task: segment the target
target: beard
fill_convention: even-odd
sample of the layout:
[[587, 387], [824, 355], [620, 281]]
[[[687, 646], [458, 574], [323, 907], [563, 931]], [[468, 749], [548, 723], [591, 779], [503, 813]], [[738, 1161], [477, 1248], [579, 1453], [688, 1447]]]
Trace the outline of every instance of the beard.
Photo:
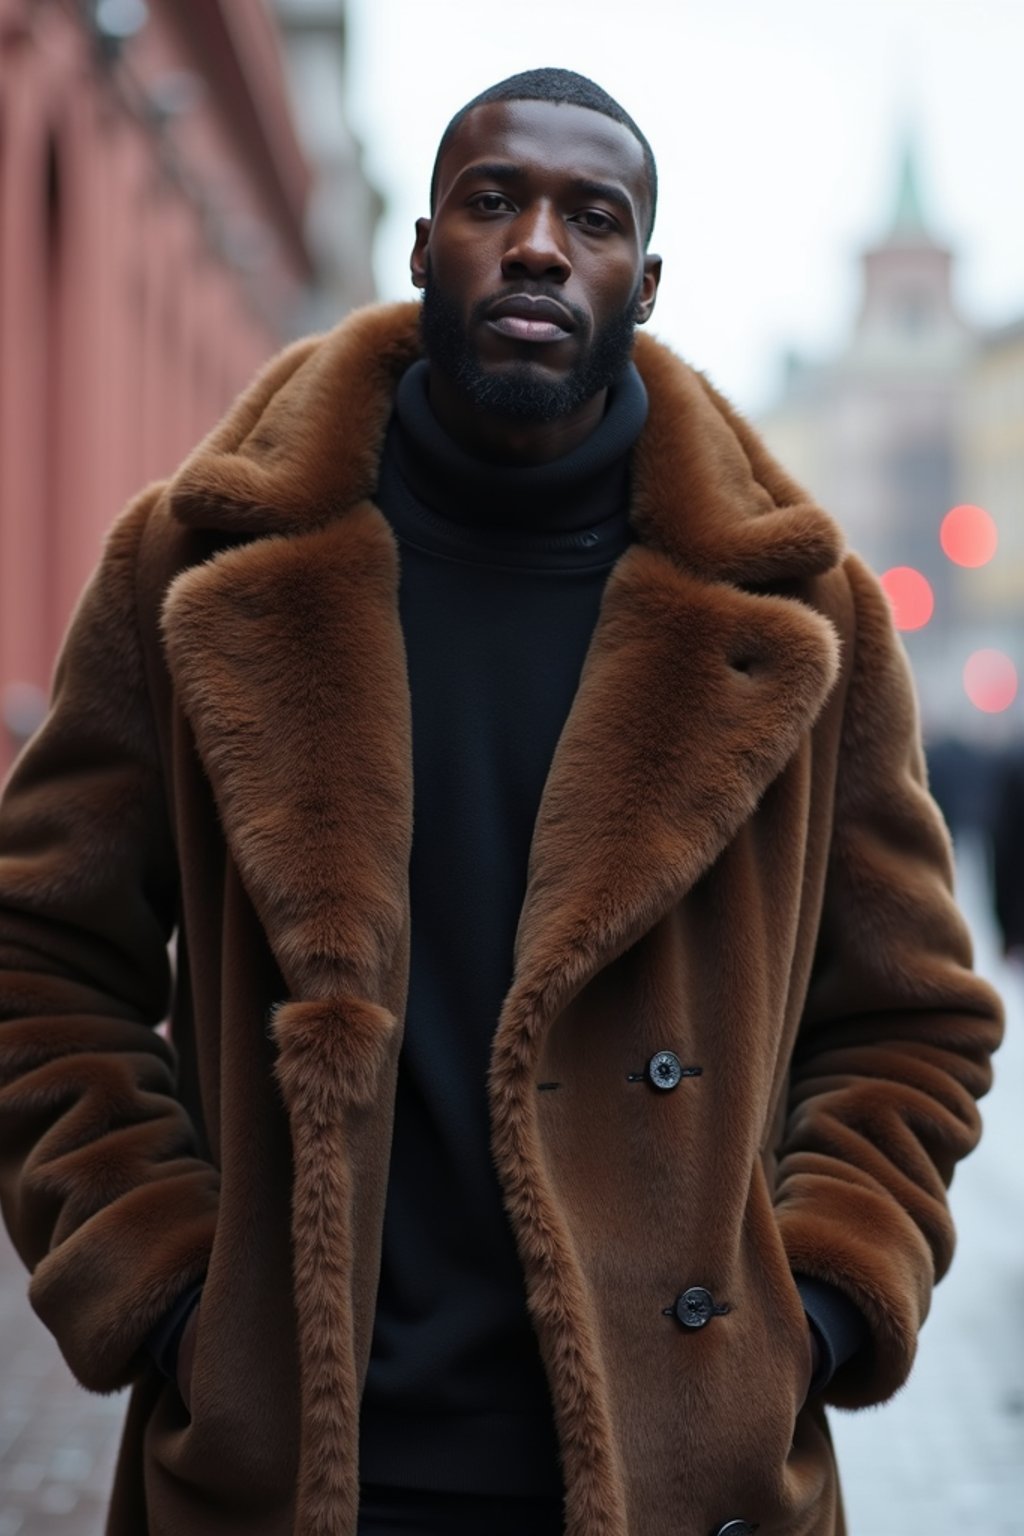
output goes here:
[[[420, 315], [421, 337], [426, 357], [470, 398], [476, 407], [491, 414], [522, 422], [547, 423], [571, 414], [593, 396], [614, 383], [630, 360], [635, 338], [636, 312], [642, 281], [642, 276], [627, 304], [590, 336], [575, 366], [566, 376], [552, 380], [536, 363], [523, 359], [493, 370], [483, 367], [471, 341], [472, 330], [485, 319], [498, 295], [481, 302], [465, 322], [458, 301], [433, 280], [428, 268]], [[576, 335], [586, 335], [587, 318], [584, 312], [553, 294], [569, 310], [577, 327]]]

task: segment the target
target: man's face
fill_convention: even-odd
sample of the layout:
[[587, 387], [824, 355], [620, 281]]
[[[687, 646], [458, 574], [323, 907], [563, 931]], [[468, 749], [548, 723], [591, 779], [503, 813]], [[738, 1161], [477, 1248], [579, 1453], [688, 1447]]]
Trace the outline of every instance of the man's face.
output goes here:
[[549, 421], [569, 414], [616, 379], [631, 354], [635, 324], [645, 322], [653, 308], [660, 271], [660, 259], [643, 255], [650, 199], [641, 145], [626, 127], [590, 109], [544, 101], [488, 103], [472, 110], [457, 128], [440, 164], [434, 217], [418, 221], [412, 268], [414, 284], [424, 289], [422, 328], [427, 357], [481, 409], [520, 420]]

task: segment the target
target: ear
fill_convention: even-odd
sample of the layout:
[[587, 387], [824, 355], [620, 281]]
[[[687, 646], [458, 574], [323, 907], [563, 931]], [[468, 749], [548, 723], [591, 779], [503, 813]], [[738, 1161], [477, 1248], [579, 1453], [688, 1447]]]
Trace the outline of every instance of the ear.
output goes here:
[[410, 260], [411, 281], [416, 288], [422, 289], [427, 285], [428, 247], [431, 225], [431, 220], [427, 218], [418, 218], [415, 225], [416, 237]]
[[662, 257], [655, 255], [645, 255], [644, 260], [644, 273], [636, 308], [636, 324], [645, 324], [653, 312], [661, 277], [662, 265]]

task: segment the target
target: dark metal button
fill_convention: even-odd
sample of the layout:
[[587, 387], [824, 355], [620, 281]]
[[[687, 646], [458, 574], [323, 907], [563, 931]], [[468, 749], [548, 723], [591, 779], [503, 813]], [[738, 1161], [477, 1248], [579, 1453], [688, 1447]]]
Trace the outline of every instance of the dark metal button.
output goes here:
[[630, 1083], [647, 1081], [662, 1091], [674, 1089], [682, 1078], [699, 1077], [703, 1074], [703, 1068], [699, 1066], [683, 1066], [674, 1052], [662, 1051], [654, 1055], [643, 1070], [627, 1073], [627, 1079]]
[[728, 1521], [711, 1531], [710, 1536], [752, 1536], [758, 1529], [758, 1525], [741, 1519], [737, 1519]]
[[647, 1074], [650, 1081], [656, 1088], [667, 1091], [676, 1088], [683, 1075], [682, 1064], [675, 1053], [667, 1050], [658, 1052], [648, 1061]]
[[728, 1306], [716, 1304], [710, 1291], [701, 1285], [689, 1288], [677, 1298], [674, 1309], [678, 1321], [686, 1328], [697, 1329], [704, 1327], [712, 1317], [725, 1314], [728, 1310]]

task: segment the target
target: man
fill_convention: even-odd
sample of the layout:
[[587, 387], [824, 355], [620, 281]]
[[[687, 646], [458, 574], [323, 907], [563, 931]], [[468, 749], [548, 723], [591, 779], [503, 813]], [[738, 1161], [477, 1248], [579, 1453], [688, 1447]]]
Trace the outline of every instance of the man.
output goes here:
[[[730, 407], [666, 348], [633, 333], [653, 312], [662, 263], [646, 251], [657, 197], [653, 155], [636, 125], [606, 93], [577, 75], [547, 69], [512, 78], [469, 104], [446, 131], [411, 264], [424, 305], [370, 309], [276, 359], [171, 482], [148, 489], [119, 521], [67, 638], [49, 719], [13, 774], [0, 825], [4, 1196], [7, 1221], [32, 1274], [31, 1299], [86, 1387], [134, 1386], [109, 1531], [351, 1536], [357, 1531], [532, 1536], [837, 1536], [844, 1528], [823, 1403], [876, 1404], [900, 1387], [953, 1236], [944, 1194], [956, 1160], [973, 1147], [1000, 1016], [951, 900], [949, 840], [925, 788], [908, 672], [878, 585]], [[177, 930], [170, 1045], [152, 1029], [168, 1007], [167, 940]]]

